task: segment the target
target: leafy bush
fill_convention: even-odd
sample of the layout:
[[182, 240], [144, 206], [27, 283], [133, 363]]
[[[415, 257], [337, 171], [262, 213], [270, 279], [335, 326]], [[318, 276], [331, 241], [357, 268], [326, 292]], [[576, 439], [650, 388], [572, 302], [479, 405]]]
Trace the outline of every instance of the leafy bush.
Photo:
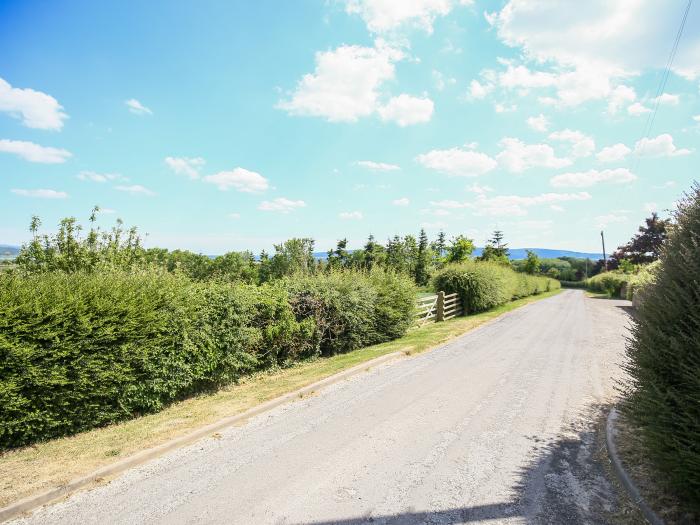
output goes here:
[[566, 288], [584, 289], [588, 286], [587, 285], [586, 281], [576, 281], [560, 280], [560, 283], [561, 287]]
[[622, 293], [623, 289], [630, 280], [631, 276], [627, 274], [621, 273], [614, 271], [609, 271], [597, 275], [591, 278], [586, 281], [586, 286], [589, 291], [600, 293], [605, 293], [612, 297], [622, 297]]
[[284, 280], [284, 285], [289, 292], [291, 305], [299, 320], [312, 318], [317, 326], [316, 335], [321, 355], [331, 355], [346, 352], [365, 346], [386, 341], [403, 335], [411, 324], [415, 307], [415, 286], [409, 277], [378, 269], [370, 272], [354, 271], [335, 271], [328, 273], [306, 276], [296, 276]]
[[475, 313], [487, 310], [515, 299], [532, 295], [559, 288], [559, 282], [549, 278], [517, 273], [507, 266], [493, 262], [472, 260], [446, 267], [437, 273], [433, 281], [433, 286], [436, 291], [440, 290], [450, 293], [459, 293], [466, 313]]
[[641, 301], [646, 289], [655, 282], [656, 276], [660, 263], [657, 261], [653, 262], [653, 263], [643, 266], [639, 272], [631, 278], [628, 284], [626, 298], [630, 300], [636, 300], [635, 302]]
[[312, 354], [315, 325], [310, 321], [297, 321], [288, 303], [286, 292], [280, 287], [193, 283], [183, 277], [156, 271], [129, 272], [114, 271], [100, 273], [45, 273], [28, 276], [1, 274], [0, 280], [0, 447], [12, 447], [71, 433], [161, 409], [166, 403], [187, 394], [234, 380], [256, 369]]
[[674, 493], [682, 497], [690, 507], [700, 511], [700, 250], [700, 186], [696, 184], [691, 194], [682, 201], [676, 214], [677, 223], [670, 231], [662, 250], [655, 283], [649, 286], [633, 323], [632, 338], [627, 349], [628, 362], [625, 368], [630, 378], [627, 388], [628, 399], [623, 408], [625, 412], [640, 429], [649, 454]]

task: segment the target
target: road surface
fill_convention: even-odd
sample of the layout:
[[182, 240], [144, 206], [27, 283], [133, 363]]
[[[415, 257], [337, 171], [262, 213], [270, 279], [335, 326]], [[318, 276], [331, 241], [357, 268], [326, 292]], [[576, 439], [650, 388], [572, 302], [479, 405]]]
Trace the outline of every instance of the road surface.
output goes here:
[[619, 378], [629, 302], [587, 298], [581, 291], [570, 290], [512, 312], [433, 351], [378, 367], [325, 389], [312, 396], [278, 408], [222, 433], [132, 470], [107, 484], [40, 510], [16, 523], [43, 524], [225, 523], [229, 524], [492, 523], [606, 523], [620, 500], [596, 457], [599, 449], [592, 426], [598, 407], [614, 397], [614, 377]]

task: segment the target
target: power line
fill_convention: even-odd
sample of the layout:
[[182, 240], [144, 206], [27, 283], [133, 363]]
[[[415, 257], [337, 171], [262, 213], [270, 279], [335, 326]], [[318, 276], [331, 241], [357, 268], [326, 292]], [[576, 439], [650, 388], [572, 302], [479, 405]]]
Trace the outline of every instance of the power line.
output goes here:
[[[652, 112], [648, 115], [644, 130], [642, 137], [638, 143], [643, 143], [644, 140], [647, 139], [652, 129], [660, 103], [660, 96], [664, 91], [670, 74], [671, 68], [677, 52], [679, 44], [688, 16], [693, 0], [688, 0], [685, 10], [670, 53], [656, 93], [654, 108]], [[638, 167], [641, 155], [641, 150], [636, 154], [634, 172]]]

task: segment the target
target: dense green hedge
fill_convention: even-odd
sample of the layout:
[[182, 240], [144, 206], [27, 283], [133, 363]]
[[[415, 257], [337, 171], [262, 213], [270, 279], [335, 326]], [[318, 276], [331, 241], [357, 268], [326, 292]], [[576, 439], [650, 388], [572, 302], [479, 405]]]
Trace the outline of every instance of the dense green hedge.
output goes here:
[[338, 271], [327, 274], [289, 278], [283, 281], [290, 295], [290, 301], [298, 319], [313, 318], [317, 328], [318, 342], [322, 355], [331, 355], [382, 342], [402, 336], [411, 324], [415, 307], [416, 293], [413, 281], [406, 276], [376, 269], [371, 272]]
[[627, 350], [628, 362], [625, 367], [631, 379], [628, 385], [628, 399], [623, 408], [640, 429], [650, 457], [661, 471], [659, 479], [670, 484], [671, 490], [697, 511], [700, 511], [700, 186], [696, 185], [691, 195], [682, 202], [676, 215], [677, 223], [671, 230], [663, 247], [659, 267], [653, 272], [654, 282], [645, 288], [644, 297], [633, 320], [633, 335]]
[[626, 274], [613, 271], [601, 273], [586, 280], [586, 288], [590, 291], [600, 293], [606, 293], [612, 297], [622, 297], [626, 284], [631, 280], [632, 276], [631, 274]]
[[562, 288], [585, 289], [586, 287], [586, 281], [575, 281], [561, 280], [559, 281], [560, 283]]
[[433, 283], [434, 290], [440, 290], [450, 293], [459, 293], [463, 303], [466, 313], [477, 313], [504, 304], [509, 301], [555, 289], [560, 287], [559, 282], [555, 279], [516, 272], [509, 267], [499, 263], [476, 261], [468, 261], [448, 266], [440, 271], [434, 276]]
[[412, 319], [414, 288], [410, 280], [381, 272], [344, 274], [302, 278], [261, 286], [213, 282], [193, 282], [182, 276], [151, 270], [142, 272], [64, 273], [54, 272], [27, 276], [0, 274], [0, 448], [13, 447], [68, 434], [158, 410], [170, 401], [235, 380], [253, 371], [313, 356], [346, 351], [403, 335]]

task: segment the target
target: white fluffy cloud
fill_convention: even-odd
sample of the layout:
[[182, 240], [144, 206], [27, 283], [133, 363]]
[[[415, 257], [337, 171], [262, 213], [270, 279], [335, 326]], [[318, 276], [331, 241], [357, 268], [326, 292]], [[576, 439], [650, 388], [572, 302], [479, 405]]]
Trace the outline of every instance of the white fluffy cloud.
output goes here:
[[128, 107], [130, 112], [136, 115], [150, 115], [153, 113], [152, 110], [145, 106], [139, 101], [136, 99], [132, 98], [125, 101], [125, 105]]
[[419, 155], [415, 158], [419, 163], [428, 168], [434, 170], [454, 176], [478, 176], [493, 170], [497, 164], [495, 160], [487, 155], [470, 149], [456, 147], [446, 150], [432, 150], [427, 153]]
[[[590, 100], [608, 99], [608, 112], [613, 113], [634, 101], [632, 90], [619, 90], [621, 82], [650, 69], [660, 69], [665, 66], [668, 56], [669, 39], [676, 33], [684, 6], [679, 3], [672, 9], [667, 3], [656, 0], [621, 0], [614, 2], [594, 0], [577, 4], [574, 10], [569, 3], [554, 0], [509, 0], [501, 10], [487, 15], [487, 20], [496, 28], [498, 36], [505, 44], [520, 49], [524, 60], [539, 69], [533, 72], [526, 67], [510, 66], [499, 79], [504, 87], [517, 88], [521, 94], [526, 94], [528, 89], [553, 89], [555, 96], [541, 97], [542, 102], [566, 106], [574, 106]], [[691, 10], [682, 42], [674, 62], [674, 72], [688, 78], [697, 78], [700, 74], [700, 32], [692, 30], [700, 23], [699, 10]], [[641, 107], [631, 109], [632, 114]]]
[[52, 164], [63, 163], [73, 155], [64, 149], [43, 146], [27, 141], [0, 139], [0, 152], [12, 153], [30, 162]]
[[462, 202], [454, 200], [443, 200], [439, 201], [431, 201], [430, 205], [437, 208], [448, 209], [458, 209], [465, 208], [470, 206], [470, 204], [466, 202]]
[[128, 180], [128, 179], [119, 174], [107, 173], [99, 173], [92, 171], [85, 170], [80, 172], [77, 176], [78, 179], [85, 181], [89, 181], [101, 183], [105, 183], [109, 181], [117, 181]]
[[474, 183], [466, 187], [466, 190], [475, 193], [479, 194], [483, 194], [494, 191], [492, 187], [484, 185], [481, 185], [477, 183]]
[[623, 184], [632, 182], [638, 178], [626, 168], [611, 169], [599, 170], [593, 169], [583, 172], [575, 172], [560, 174], [555, 176], [550, 179], [550, 183], [555, 187], [589, 187], [602, 182], [606, 182], [618, 184]]
[[543, 205], [550, 205], [562, 202], [575, 201], [583, 201], [591, 199], [591, 195], [586, 192], [581, 192], [577, 193], [548, 193], [532, 196], [527, 196], [505, 195], [490, 197], [483, 195], [478, 197], [476, 202], [466, 203], [466, 206], [474, 209], [474, 215], [497, 216], [523, 216], [528, 214], [527, 209], [531, 207]]
[[66, 192], [49, 189], [36, 189], [32, 190], [24, 189], [12, 189], [11, 192], [17, 195], [27, 197], [50, 199], [63, 199], [68, 197], [68, 194]]
[[[529, 58], [542, 62], [552, 61], [564, 66], [597, 68], [601, 74], [636, 74], [648, 68], [662, 68], [666, 64], [670, 36], [676, 33], [684, 5], [676, 3], [674, 9], [666, 2], [655, 0], [619, 0], [615, 2], [604, 0], [591, 0], [578, 4], [574, 10], [570, 4], [556, 0], [510, 0], [500, 12], [490, 15], [490, 19], [497, 29], [499, 37], [510, 46], [520, 47]], [[700, 16], [697, 10], [691, 9], [683, 41], [674, 62], [674, 71], [687, 77], [697, 77], [700, 72], [700, 33], [691, 29], [697, 27]]]
[[541, 114], [536, 117], [530, 117], [527, 119], [527, 123], [530, 128], [536, 131], [542, 132], [546, 132], [549, 126], [549, 122], [547, 118], [542, 114]]
[[400, 167], [397, 165], [386, 163], [380, 162], [370, 161], [364, 160], [366, 161], [358, 161], [357, 165], [370, 170], [375, 171], [393, 171], [400, 170]]
[[290, 99], [278, 102], [278, 107], [294, 115], [323, 117], [332, 122], [356, 122], [359, 118], [369, 116], [376, 112], [379, 106], [380, 89], [385, 82], [394, 78], [395, 70], [394, 63], [405, 57], [402, 51], [378, 41], [374, 47], [365, 47], [354, 45], [343, 45], [334, 50], [316, 53], [316, 67], [314, 73], [303, 75]]
[[608, 113], [615, 114], [623, 107], [632, 103], [636, 100], [636, 91], [631, 87], [624, 85], [620, 85], [613, 89], [608, 98]]
[[663, 93], [657, 97], [652, 100], [661, 105], [666, 105], [675, 106], [679, 104], [680, 100], [680, 96], [676, 94]]
[[586, 135], [579, 131], [574, 131], [566, 128], [565, 130], [551, 133], [548, 137], [552, 140], [567, 142], [571, 144], [571, 154], [574, 158], [591, 156], [595, 150], [595, 143], [592, 137]]
[[269, 188], [269, 183], [267, 179], [258, 173], [239, 167], [229, 171], [222, 171], [212, 175], [205, 176], [203, 180], [208, 183], [215, 184], [221, 191], [226, 191], [232, 188], [240, 192], [253, 193], [263, 192]]
[[636, 102], [627, 107], [627, 112], [632, 116], [640, 116], [647, 113], [653, 111], [639, 102]]
[[404, 26], [410, 26], [419, 28], [432, 34], [434, 20], [438, 17], [447, 15], [455, 5], [460, 4], [464, 5], [471, 4], [474, 0], [346, 0], [346, 11], [350, 14], [358, 14], [363, 20], [367, 26], [368, 30], [374, 33], [385, 33], [394, 31]]
[[198, 179], [200, 176], [200, 169], [204, 166], [205, 162], [204, 158], [198, 157], [191, 158], [185, 157], [169, 157], [171, 156], [165, 158], [165, 163], [174, 173], [187, 176], [191, 179]]
[[154, 196], [156, 193], [149, 189], [141, 185], [136, 184], [134, 185], [121, 185], [115, 186], [115, 189], [133, 195]]
[[402, 198], [396, 199], [392, 201], [392, 204], [396, 206], [407, 206], [410, 204], [410, 200], [408, 198], [404, 197]]
[[0, 112], [7, 112], [12, 116], [21, 120], [23, 125], [30, 128], [49, 130], [60, 130], [68, 116], [55, 98], [45, 93], [28, 88], [20, 88], [12, 87], [5, 79], [0, 78]]
[[429, 121], [433, 115], [434, 103], [427, 96], [419, 97], [403, 94], [391, 98], [383, 105], [383, 85], [395, 77], [395, 63], [405, 58], [404, 52], [378, 38], [373, 48], [354, 45], [344, 45], [330, 51], [316, 53], [316, 65], [314, 73], [304, 75], [289, 99], [278, 102], [277, 107], [293, 115], [322, 117], [332, 122], [355, 122], [360, 118], [378, 114], [383, 120], [396, 122], [401, 127]]
[[470, 83], [468, 98], [477, 100], [485, 98], [493, 89], [493, 84], [489, 83], [483, 83], [473, 79]]
[[430, 121], [434, 110], [434, 104], [432, 100], [427, 97], [420, 98], [411, 96], [406, 94], [402, 94], [396, 97], [392, 97], [387, 104], [378, 108], [379, 114], [382, 120], [395, 122], [402, 127]]
[[514, 91], [520, 95], [527, 95], [532, 89], [552, 89], [556, 96], [543, 96], [539, 98], [540, 102], [547, 105], [564, 106], [575, 106], [590, 100], [603, 98], [609, 96], [612, 91], [609, 79], [599, 74], [594, 70], [584, 68], [572, 70], [538, 71], [521, 64], [515, 65], [513, 61], [501, 59], [501, 63], [507, 68], [494, 76], [487, 89], [492, 89], [497, 85], [508, 91]]
[[352, 211], [348, 212], [343, 212], [339, 213], [339, 218], [346, 220], [360, 220], [363, 218], [363, 214], [361, 212], [357, 211]]
[[595, 157], [601, 162], [607, 163], [620, 161], [625, 159], [630, 152], [631, 154], [631, 149], [623, 143], [618, 143], [611, 146], [608, 146], [601, 149]]
[[636, 142], [634, 150], [637, 155], [647, 157], [669, 157], [686, 155], [692, 152], [688, 149], [682, 148], [680, 149], [676, 147], [673, 141], [673, 137], [669, 134], [665, 133], [653, 138], [644, 138]]
[[270, 211], [282, 213], [288, 213], [296, 209], [305, 207], [306, 203], [302, 200], [291, 200], [283, 197], [279, 197], [270, 201], [264, 201], [259, 204], [258, 209], [264, 211]]
[[514, 173], [519, 173], [533, 167], [559, 168], [567, 166], [571, 164], [571, 160], [566, 158], [557, 158], [552, 147], [546, 144], [538, 144], [528, 145], [516, 138], [507, 137], [501, 140], [500, 144], [503, 149], [496, 157], [498, 164], [507, 170]]

